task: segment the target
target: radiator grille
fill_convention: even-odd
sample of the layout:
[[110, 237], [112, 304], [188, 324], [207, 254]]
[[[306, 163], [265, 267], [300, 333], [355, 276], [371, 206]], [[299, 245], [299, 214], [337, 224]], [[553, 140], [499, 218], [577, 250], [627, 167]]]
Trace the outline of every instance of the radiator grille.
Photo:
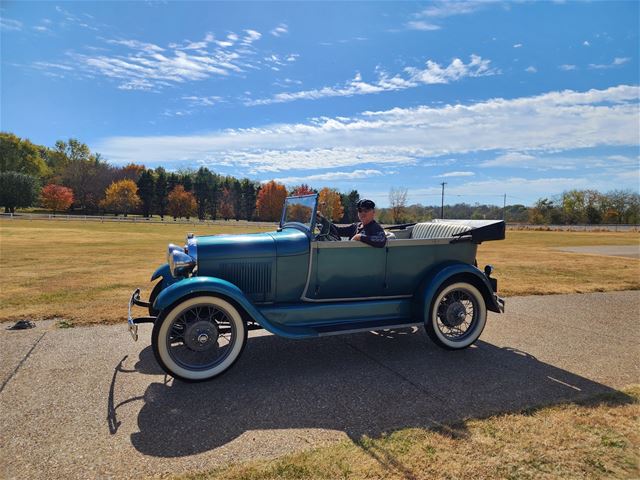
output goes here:
[[259, 294], [268, 295], [271, 291], [272, 267], [271, 262], [253, 263], [229, 263], [221, 264], [221, 277], [236, 285], [246, 294]]

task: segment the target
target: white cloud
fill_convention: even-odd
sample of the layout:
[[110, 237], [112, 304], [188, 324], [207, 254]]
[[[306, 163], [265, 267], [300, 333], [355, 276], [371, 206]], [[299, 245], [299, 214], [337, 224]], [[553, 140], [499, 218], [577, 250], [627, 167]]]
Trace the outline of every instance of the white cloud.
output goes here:
[[466, 77], [475, 77], [495, 75], [500, 73], [499, 69], [492, 68], [489, 61], [479, 56], [472, 54], [468, 64], [457, 58], [453, 59], [449, 65], [443, 66], [431, 60], [427, 61], [424, 68], [411, 67], [405, 68], [404, 75], [398, 74], [392, 77], [383, 70], [378, 69], [378, 79], [373, 82], [364, 82], [360, 73], [356, 73], [353, 79], [342, 85], [295, 92], [283, 92], [276, 94], [269, 98], [245, 101], [245, 105], [264, 105], [289, 102], [300, 100], [315, 100], [330, 97], [343, 97], [401, 90], [427, 84], [444, 84], [460, 80]]
[[534, 66], [530, 66], [526, 68], [525, 71], [529, 73], [536, 73], [538, 71], [536, 67]]
[[0, 17], [0, 30], [5, 31], [18, 31], [22, 30], [23, 23], [17, 20], [9, 19], [4, 17]]
[[149, 165], [180, 163], [186, 166], [197, 164], [232, 166], [253, 173], [308, 169], [342, 168], [361, 165], [370, 168], [375, 165], [416, 165], [435, 158], [479, 152], [503, 151], [510, 152], [512, 162], [523, 161], [551, 152], [609, 146], [635, 146], [639, 144], [640, 119], [637, 115], [640, 91], [638, 86], [621, 85], [602, 90], [576, 91], [555, 91], [535, 96], [510, 99], [497, 98], [475, 103], [448, 105], [436, 107], [395, 108], [377, 112], [365, 112], [353, 117], [316, 118], [305, 123], [280, 124], [244, 129], [231, 129], [196, 135], [113, 137], [91, 146], [111, 161], [121, 164], [134, 160]]
[[282, 23], [277, 26], [277, 27], [270, 31], [271, 35], [278, 37], [285, 35], [288, 33], [288, 27], [286, 24]]
[[428, 31], [434, 31], [439, 30], [442, 28], [435, 24], [427, 22], [420, 20], [413, 20], [415, 21], [410, 21], [405, 24], [406, 28], [411, 30]]
[[468, 1], [436, 1], [415, 15], [419, 17], [438, 18], [442, 18], [456, 15], [469, 14], [474, 12], [483, 6], [483, 4], [488, 4], [490, 2]]
[[[83, 54], [72, 52], [68, 53], [69, 60], [60, 62], [72, 67], [76, 76], [91, 78], [100, 75], [116, 80], [120, 90], [145, 90], [156, 91], [167, 86], [193, 81], [198, 81], [217, 76], [226, 76], [243, 72], [247, 69], [259, 69], [265, 67], [257, 57], [257, 50], [251, 45], [262, 37], [258, 31], [247, 29], [241, 39], [235, 32], [228, 34], [225, 41], [216, 40], [213, 34], [208, 32], [201, 41], [187, 41], [183, 44], [169, 43], [166, 47], [133, 39], [104, 39], [106, 44], [126, 49], [117, 53], [107, 50], [100, 54]], [[284, 65], [296, 60], [297, 55], [292, 54], [280, 63]], [[236, 48], [230, 48], [239, 42]]]
[[563, 64], [558, 67], [558, 68], [564, 71], [572, 71], [577, 69], [576, 65], [570, 64]]
[[520, 43], [516, 43], [518, 44], [514, 44], [513, 47], [514, 48], [520, 48], [524, 45]]
[[290, 185], [300, 183], [312, 183], [323, 181], [334, 181], [360, 179], [383, 175], [383, 171], [372, 169], [366, 169], [362, 170], [355, 170], [351, 172], [346, 172], [338, 171], [306, 176], [296, 176], [277, 178], [274, 179], [275, 181], [286, 185]]
[[454, 171], [452, 172], [448, 172], [440, 175], [436, 175], [435, 178], [439, 178], [458, 177], [463, 177], [474, 176], [475, 174], [474, 172], [468, 171]]
[[607, 64], [589, 64], [589, 68], [594, 69], [608, 69], [617, 67], [623, 65], [631, 60], [630, 59], [629, 57], [616, 57], [611, 63]]
[[585, 40], [582, 45], [584, 46], [588, 46], [586, 47], [590, 46], [590, 45], [589, 41], [587, 41]]
[[630, 58], [628, 57], [616, 57], [615, 59], [614, 57], [613, 65], [621, 65], [626, 63], [630, 61]]
[[632, 157], [621, 155], [612, 155], [605, 157], [588, 154], [577, 157], [572, 157], [553, 155], [538, 154], [534, 155], [517, 151], [511, 151], [498, 156], [493, 159], [484, 161], [478, 164], [479, 167], [490, 167], [532, 169], [540, 171], [559, 170], [587, 170], [611, 167], [625, 167], [636, 166], [640, 164], [640, 157]]
[[183, 96], [182, 99], [187, 101], [190, 105], [195, 107], [200, 106], [207, 107], [216, 105], [223, 101], [221, 97], [217, 96]]

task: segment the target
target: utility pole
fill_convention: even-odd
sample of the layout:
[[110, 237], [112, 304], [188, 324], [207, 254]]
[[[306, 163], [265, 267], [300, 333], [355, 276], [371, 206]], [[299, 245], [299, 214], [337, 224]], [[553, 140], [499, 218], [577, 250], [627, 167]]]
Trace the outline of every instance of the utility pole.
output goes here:
[[441, 219], [444, 219], [444, 188], [447, 183], [446, 182], [442, 182], [441, 184], [442, 188], [442, 192], [441, 207]]
[[503, 221], [506, 221], [506, 193], [504, 194], [503, 203]]

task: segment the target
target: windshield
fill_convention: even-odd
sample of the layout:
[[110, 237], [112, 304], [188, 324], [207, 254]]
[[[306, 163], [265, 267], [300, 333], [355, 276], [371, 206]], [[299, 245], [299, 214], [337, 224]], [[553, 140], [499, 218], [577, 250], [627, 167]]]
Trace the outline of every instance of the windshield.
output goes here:
[[285, 202], [283, 213], [281, 221], [281, 226], [290, 222], [296, 222], [304, 225], [308, 228], [311, 229], [314, 218], [315, 208], [316, 210], [317, 195], [310, 195], [295, 197], [288, 197]]

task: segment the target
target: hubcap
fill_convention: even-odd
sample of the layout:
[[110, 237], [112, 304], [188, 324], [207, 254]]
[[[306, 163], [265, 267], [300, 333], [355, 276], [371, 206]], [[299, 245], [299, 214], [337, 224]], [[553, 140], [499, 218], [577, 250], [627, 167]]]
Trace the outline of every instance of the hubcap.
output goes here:
[[205, 320], [201, 320], [188, 325], [184, 337], [184, 344], [190, 349], [196, 351], [202, 351], [215, 348], [217, 342], [218, 332], [217, 326], [212, 322]]
[[465, 306], [460, 302], [458, 301], [453, 303], [448, 306], [446, 312], [445, 317], [442, 321], [449, 327], [457, 327], [465, 320], [467, 313]]

